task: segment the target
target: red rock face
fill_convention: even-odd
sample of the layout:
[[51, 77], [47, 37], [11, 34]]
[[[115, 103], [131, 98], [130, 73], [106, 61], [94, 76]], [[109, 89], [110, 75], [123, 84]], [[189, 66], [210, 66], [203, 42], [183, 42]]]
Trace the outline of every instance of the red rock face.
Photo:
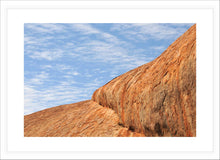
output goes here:
[[108, 108], [105, 108], [90, 100], [85, 101], [72, 104], [64, 105], [47, 109], [28, 115], [24, 116], [24, 136], [27, 137], [101, 137], [126, 137], [134, 136], [133, 137], [145, 136], [142, 134], [133, 132], [123, 127], [118, 124], [119, 118], [117, 114], [112, 110]]
[[180, 37], [171, 45], [157, 58], [153, 61], [130, 71], [114, 79], [102, 87], [96, 90], [93, 95], [91, 100], [55, 107], [24, 116], [24, 137], [81, 137], [79, 136], [93, 137], [102, 136], [100, 137], [136, 136], [185, 136], [187, 137], [196, 136], [196, 25], [194, 25]]
[[153, 61], [130, 71], [114, 79], [94, 92], [92, 99], [101, 105], [112, 109], [119, 115], [120, 123], [136, 132], [142, 133], [146, 136], [196, 136], [196, 25], [194, 25], [165, 50], [160, 56]]

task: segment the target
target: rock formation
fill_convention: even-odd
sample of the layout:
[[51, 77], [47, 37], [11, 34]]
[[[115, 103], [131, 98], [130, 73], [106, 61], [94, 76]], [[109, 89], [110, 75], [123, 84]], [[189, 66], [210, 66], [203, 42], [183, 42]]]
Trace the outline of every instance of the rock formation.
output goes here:
[[85, 136], [94, 137], [109, 137], [113, 136], [116, 137], [121, 137], [127, 136], [125, 137], [136, 136], [134, 137], [145, 136], [142, 134], [133, 132], [123, 127], [118, 124], [119, 120], [118, 115], [111, 109], [103, 107], [94, 102], [90, 100], [80, 102], [66, 105], [64, 105], [47, 109], [28, 115], [24, 116], [24, 136], [27, 137], [87, 137]]
[[143, 65], [124, 74], [114, 79], [94, 92], [92, 99], [101, 105], [112, 109], [119, 115], [120, 123], [127, 127], [131, 128], [136, 132], [143, 133], [147, 136], [196, 136], [196, 25], [194, 25], [173, 43], [157, 58], [151, 62]]
[[93, 137], [100, 136], [104, 137], [113, 136], [182, 136], [187, 137], [196, 136], [196, 25], [194, 25], [181, 36], [162, 53], [159, 57], [152, 61], [117, 77], [95, 91], [91, 100], [51, 108], [28, 115], [24, 116], [24, 136], [47, 136], [52, 137], [56, 136], [60, 137], [75, 136], [88, 136]]

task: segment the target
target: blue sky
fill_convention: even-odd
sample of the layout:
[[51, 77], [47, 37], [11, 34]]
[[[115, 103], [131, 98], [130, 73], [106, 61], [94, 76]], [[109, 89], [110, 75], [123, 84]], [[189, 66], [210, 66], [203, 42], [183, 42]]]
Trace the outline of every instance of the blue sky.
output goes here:
[[187, 23], [183, 24], [163, 23], [146, 24], [134, 23], [127, 24], [123, 23], [93, 23], [89, 24], [69, 23], [25, 23], [24, 26], [24, 115], [29, 114], [41, 110], [59, 105], [68, 104], [90, 99], [94, 91], [115, 77], [141, 65], [151, 61], [160, 55], [166, 48], [189, 28], [194, 24]]

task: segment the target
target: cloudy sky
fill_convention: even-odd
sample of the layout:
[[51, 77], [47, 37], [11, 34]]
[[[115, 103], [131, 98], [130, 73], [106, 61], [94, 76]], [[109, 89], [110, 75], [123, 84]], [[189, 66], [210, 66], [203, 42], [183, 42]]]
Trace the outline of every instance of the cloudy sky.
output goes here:
[[82, 24], [74, 23], [26, 23], [24, 26], [24, 115], [29, 114], [41, 110], [59, 105], [68, 104], [85, 100], [91, 99], [92, 93], [98, 88], [117, 76], [141, 65], [150, 62], [161, 54], [166, 48], [189, 28], [192, 24], [137, 24], [103, 23]]

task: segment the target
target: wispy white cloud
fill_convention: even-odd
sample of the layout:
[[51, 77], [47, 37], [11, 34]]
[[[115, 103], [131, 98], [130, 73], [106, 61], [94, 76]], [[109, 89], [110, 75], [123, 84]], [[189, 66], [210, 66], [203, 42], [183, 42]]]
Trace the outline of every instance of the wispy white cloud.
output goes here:
[[34, 41], [33, 37], [31, 37], [25, 36], [24, 39], [24, 44], [26, 45], [31, 44], [35, 44], [37, 42], [35, 41]]
[[[27, 111], [26, 110], [25, 114], [29, 114], [36, 111], [41, 110], [45, 108], [52, 107], [54, 107], [50, 105], [54, 105], [54, 106], [71, 102], [75, 102], [83, 91], [78, 88], [72, 88], [70, 89], [67, 84], [60, 84], [59, 86], [51, 87], [42, 90], [38, 90], [33, 86], [29, 85], [25, 85], [24, 90], [25, 94], [25, 98], [24, 103], [25, 101], [25, 106], [24, 106]], [[53, 103], [57, 101], [59, 101], [60, 104]]]
[[89, 24], [82, 24], [76, 23], [71, 25], [74, 30], [82, 33], [83, 34], [87, 35], [88, 34], [96, 34], [100, 33], [99, 30], [96, 29]]
[[38, 51], [40, 52], [32, 52], [34, 53], [30, 55], [31, 58], [36, 59], [43, 59], [50, 60], [48, 61], [54, 60], [58, 58], [62, 57], [63, 51], [59, 49], [59, 50], [41, 51], [43, 52]]
[[[117, 45], [116, 44], [102, 41], [92, 41], [87, 43], [83, 43], [79, 46], [74, 49], [74, 51], [81, 55], [80, 60], [97, 63], [104, 63], [113, 64], [120, 68], [121, 69], [131, 69], [133, 66], [134, 68], [143, 64], [149, 62], [150, 57], [147, 57], [142, 54], [136, 54], [132, 53], [129, 49], [124, 48], [123, 46]], [[140, 52], [142, 51], [144, 50], [140, 50]]]
[[50, 65], [46, 64], [48, 65], [41, 65], [41, 69], [45, 70], [53, 68], [53, 67], [54, 66]]
[[62, 104], [66, 104], [78, 102], [83, 100], [87, 100], [92, 94], [98, 86], [99, 88], [101, 84], [102, 84], [100, 80], [96, 79], [95, 79], [90, 82], [85, 84], [81, 84], [81, 86], [74, 86], [73, 87], [72, 82], [64, 81], [60, 83], [56, 86], [53, 86], [39, 90], [34, 86], [28, 83], [25, 83], [24, 90], [25, 99], [24, 100], [24, 105], [25, 111], [24, 109], [25, 114], [29, 114], [46, 108], [57, 106]]
[[75, 70], [77, 69], [72, 66], [68, 65], [64, 63], [58, 63], [56, 64], [51, 65], [45, 64], [47, 65], [42, 65], [39, 67], [43, 70], [51, 70], [49, 71], [53, 70], [57, 72], [65, 73], [68, 74], [72, 74], [72, 72], [76, 71], [74, 72], [78, 72]]
[[97, 29], [93, 27], [89, 24], [73, 24], [72, 26], [75, 31], [79, 31], [80, 32], [84, 35], [96, 34], [97, 36], [105, 41], [113, 43], [121, 44], [126, 42], [123, 42], [123, 41], [119, 39], [115, 36], [113, 34], [107, 33], [103, 31]]
[[43, 71], [41, 73], [35, 74], [33, 78], [29, 79], [28, 82], [30, 84], [39, 85], [45, 83], [49, 78], [49, 74], [47, 72]]
[[103, 82], [101, 82], [103, 81], [97, 78], [93, 79], [91, 82], [84, 84], [84, 88], [85, 87], [88, 88], [86, 87], [91, 87], [91, 88], [100, 86]]
[[61, 24], [45, 23], [35, 23], [37, 24], [31, 23], [26, 23], [25, 26], [25, 28], [30, 29], [33, 31], [31, 32], [46, 33], [61, 32], [65, 32], [65, 26]]
[[46, 36], [38, 38], [40, 37], [34, 37], [27, 34], [25, 34], [24, 37], [24, 44], [26, 45], [33, 44], [31, 45], [36, 44], [41, 44], [41, 45], [45, 43], [43, 42], [48, 42], [50, 40], [54, 38], [54, 37], [46, 35], [48, 36]]
[[167, 48], [164, 46], [152, 46], [149, 48], [157, 51], [163, 51]]
[[56, 64], [55, 69], [59, 71], [64, 71], [73, 69], [73, 66], [71, 66], [64, 64]]
[[71, 75], [76, 76], [80, 74], [79, 72], [75, 71], [71, 71], [66, 73], [69, 75]]
[[[140, 39], [143, 40], [154, 39], [158, 40], [165, 39], [169, 39], [180, 36], [180, 35], [184, 33], [186, 29], [186, 24], [182, 25], [183, 24], [178, 24], [174, 25], [166, 24], [154, 23], [156, 24], [151, 23], [147, 24], [137, 23], [133, 24], [114, 24], [112, 28], [110, 29], [113, 31], [118, 31], [119, 33], [119, 34], [123, 35], [128, 38], [134, 40]], [[189, 24], [189, 26], [191, 25], [193, 24]]]
[[28, 85], [24, 85], [24, 114], [28, 114], [33, 112], [37, 110], [40, 110], [38, 109], [42, 106], [38, 105], [39, 100], [37, 99], [40, 94], [39, 92], [30, 86]]

